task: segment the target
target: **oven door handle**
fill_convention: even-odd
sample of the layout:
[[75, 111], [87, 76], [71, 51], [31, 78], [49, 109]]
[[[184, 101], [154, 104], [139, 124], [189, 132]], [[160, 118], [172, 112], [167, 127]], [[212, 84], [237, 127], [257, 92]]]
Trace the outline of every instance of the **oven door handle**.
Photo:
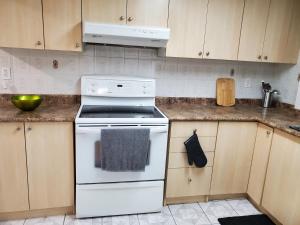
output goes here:
[[[93, 134], [98, 133], [100, 134], [101, 129], [89, 128], [81, 128], [77, 130], [76, 129], [76, 134], [91, 134], [91, 133]], [[166, 127], [162, 128], [150, 128], [150, 134], [166, 133], [168, 132], [168, 128]], [[103, 128], [106, 129], [108, 128]], [[142, 129], [144, 128], [139, 128]], [[122, 129], [121, 127], [120, 129]]]

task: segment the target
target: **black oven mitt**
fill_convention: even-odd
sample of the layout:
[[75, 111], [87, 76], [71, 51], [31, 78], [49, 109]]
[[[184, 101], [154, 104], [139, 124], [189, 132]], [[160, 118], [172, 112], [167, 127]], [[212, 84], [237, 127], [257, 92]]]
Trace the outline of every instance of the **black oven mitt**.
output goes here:
[[194, 131], [194, 133], [188, 140], [184, 142], [184, 144], [186, 148], [188, 157], [188, 161], [189, 165], [193, 165], [193, 161], [195, 163], [196, 167], [201, 168], [205, 167], [207, 163], [207, 159], [199, 142], [198, 137], [196, 133], [196, 131]]

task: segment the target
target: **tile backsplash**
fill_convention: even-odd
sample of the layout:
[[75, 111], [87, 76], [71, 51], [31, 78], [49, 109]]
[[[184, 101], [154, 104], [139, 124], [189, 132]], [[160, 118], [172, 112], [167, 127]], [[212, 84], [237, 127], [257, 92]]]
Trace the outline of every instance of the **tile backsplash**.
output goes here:
[[[237, 98], [261, 98], [261, 81], [264, 80], [268, 82], [274, 83], [278, 77], [276, 73], [277, 65], [270, 64], [243, 62], [190, 59], [170, 58], [158, 57], [156, 49], [103, 46], [101, 45], [87, 45], [82, 53], [76, 53], [53, 51], [48, 51], [17, 49], [8, 49], [4, 48], [0, 49], [0, 71], [1, 75], [0, 84], [0, 93], [25, 93], [48, 94], [80, 94], [80, 76], [85, 75], [97, 74], [106, 75], [121, 75], [136, 76], [150, 78], [155, 78], [157, 83], [157, 96], [172, 97], [204, 97], [215, 98], [215, 93], [216, 79], [220, 77], [230, 77], [231, 71], [234, 70], [234, 75], [233, 77], [236, 81], [236, 94]], [[3, 68], [9, 68], [11, 73], [10, 77], [4, 74]], [[53, 60], [57, 60], [58, 64], [58, 69], [53, 68]]]
[[[274, 87], [281, 91], [281, 100], [286, 103], [292, 104], [294, 105], [298, 100], [300, 103], [300, 99], [296, 99], [297, 95], [298, 87], [298, 76], [300, 76], [300, 55], [299, 53], [298, 63], [295, 65], [290, 65], [280, 64], [276, 65], [275, 70], [277, 75], [275, 81]], [[300, 89], [299, 92], [300, 94]]]

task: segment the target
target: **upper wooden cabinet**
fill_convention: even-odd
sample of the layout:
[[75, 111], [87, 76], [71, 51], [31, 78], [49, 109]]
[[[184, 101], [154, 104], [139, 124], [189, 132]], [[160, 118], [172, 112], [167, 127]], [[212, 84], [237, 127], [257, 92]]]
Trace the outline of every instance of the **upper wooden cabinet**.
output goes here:
[[277, 63], [296, 63], [298, 58], [300, 38], [300, 0], [271, 0], [269, 15], [263, 51], [263, 61]]
[[167, 27], [168, 11], [169, 0], [151, 0], [153, 1], [145, 0], [113, 0], [115, 1], [107, 0], [83, 0], [83, 21], [97, 22], [101, 23], [124, 24], [142, 26]]
[[43, 0], [43, 9], [45, 44], [45, 49], [50, 50], [80, 51], [82, 43], [81, 38], [82, 34], [81, 27], [81, 0]]
[[256, 140], [254, 150], [250, 175], [247, 193], [256, 204], [260, 206], [262, 197], [266, 174], [272, 140], [273, 134], [273, 128], [268, 127], [262, 124], [259, 124], [257, 132]]
[[82, 0], [82, 13], [83, 21], [96, 22], [104, 23], [121, 24], [126, 24], [126, 17], [127, 19], [126, 10], [127, 0]]
[[171, 30], [171, 38], [166, 51], [166, 56], [175, 57], [202, 58], [211, 59], [218, 59], [237, 60], [241, 26], [244, 6], [244, 0], [197, 0], [170, 0], [169, 15], [169, 20], [168, 25]]
[[0, 40], [0, 47], [24, 48], [37, 49], [62, 50], [69, 51], [81, 51], [81, 41], [81, 0], [0, 0], [0, 27], [1, 31]]
[[50, 123], [26, 123], [25, 129], [27, 154], [28, 174], [30, 210], [64, 207], [70, 207], [74, 205], [74, 169], [73, 124], [68, 122], [54, 123], [48, 122]]
[[207, 20], [205, 37], [204, 52], [204, 58], [215, 59], [237, 60], [239, 43], [242, 20], [243, 14], [244, 4], [244, 0], [210, 0], [208, 5]]
[[207, 8], [208, 0], [170, 0], [169, 11], [169, 15], [168, 26], [171, 31], [171, 36], [167, 46], [166, 52], [166, 56], [173, 56], [177, 57], [190, 58], [203, 58], [203, 51], [205, 31]]
[[163, 27], [167, 27], [168, 14], [169, 0], [150, 0], [152, 1], [146, 0], [127, 0], [127, 24], [130, 25], [142, 26]]
[[262, 203], [263, 208], [265, 209], [281, 223], [285, 225], [296, 225], [300, 224], [300, 215], [299, 211], [300, 205], [300, 191], [299, 187], [300, 183], [299, 179], [300, 169], [300, 138], [276, 130], [274, 134], [273, 139], [270, 156]]
[[253, 152], [257, 129], [257, 124], [253, 122], [220, 122], [219, 124], [216, 147], [212, 179], [211, 188], [211, 195], [236, 194], [246, 193], [249, 177]]
[[240, 41], [238, 60], [255, 61], [261, 62], [263, 58], [263, 54], [264, 40], [265, 36], [269, 10], [271, 0], [246, 0], [245, 5], [243, 20]]
[[44, 49], [43, 29], [42, 8], [42, 4], [41, 0], [0, 0], [0, 28], [1, 32], [0, 39], [0, 47], [24, 48], [37, 49]]
[[0, 152], [0, 213], [20, 211], [24, 211], [29, 209], [28, 196], [27, 174], [26, 161], [25, 139], [24, 136], [24, 127], [23, 123], [0, 123], [0, 141], [1, 145]]

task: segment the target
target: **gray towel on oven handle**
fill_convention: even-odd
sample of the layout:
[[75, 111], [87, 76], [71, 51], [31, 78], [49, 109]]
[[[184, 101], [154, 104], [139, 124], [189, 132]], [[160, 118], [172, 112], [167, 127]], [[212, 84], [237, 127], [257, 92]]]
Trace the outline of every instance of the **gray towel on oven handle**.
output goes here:
[[150, 129], [140, 129], [103, 129], [101, 132], [101, 167], [103, 170], [119, 172], [122, 171], [144, 171], [145, 167], [148, 163], [149, 152], [150, 148]]

